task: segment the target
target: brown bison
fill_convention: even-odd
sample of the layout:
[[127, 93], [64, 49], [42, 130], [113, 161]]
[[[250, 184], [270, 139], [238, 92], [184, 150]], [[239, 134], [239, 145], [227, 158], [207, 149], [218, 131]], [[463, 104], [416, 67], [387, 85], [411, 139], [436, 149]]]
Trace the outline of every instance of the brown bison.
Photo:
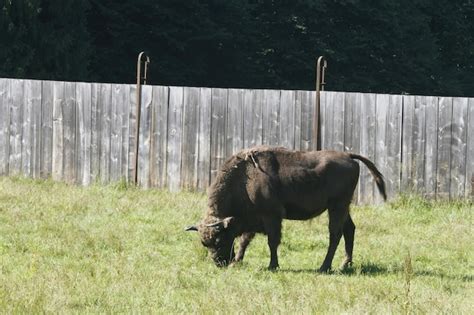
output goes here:
[[[206, 247], [217, 266], [225, 266], [232, 262], [237, 262], [243, 259], [246, 248], [256, 233], [266, 233], [271, 256], [269, 269], [279, 268], [277, 250], [281, 237], [282, 219], [306, 220], [316, 217], [328, 209], [329, 217], [329, 245], [326, 257], [319, 270], [326, 273], [331, 267], [332, 261], [341, 236], [344, 236], [346, 256], [342, 268], [352, 263], [355, 226], [348, 211], [359, 176], [359, 165], [355, 160], [361, 161], [369, 168], [384, 199], [386, 199], [385, 186], [382, 175], [371, 161], [359, 155], [333, 151], [319, 151], [305, 152], [288, 150], [284, 148], [262, 146], [244, 150], [230, 157], [220, 169], [208, 192], [208, 208], [204, 220], [195, 226], [189, 226], [186, 230], [199, 232], [202, 244]], [[234, 253], [234, 239], [240, 235], [240, 245], [236, 256]]]

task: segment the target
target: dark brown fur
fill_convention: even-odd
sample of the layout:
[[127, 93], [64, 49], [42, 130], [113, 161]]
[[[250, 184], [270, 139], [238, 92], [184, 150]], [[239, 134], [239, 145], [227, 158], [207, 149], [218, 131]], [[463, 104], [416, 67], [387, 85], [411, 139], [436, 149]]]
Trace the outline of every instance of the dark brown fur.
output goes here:
[[[274, 269], [278, 267], [277, 249], [281, 238], [281, 224], [283, 219], [296, 220], [306, 220], [316, 217], [328, 209], [330, 242], [326, 257], [320, 268], [324, 272], [330, 269], [333, 257], [341, 237], [344, 236], [346, 255], [343, 267], [351, 263], [355, 228], [349, 213], [349, 207], [359, 176], [359, 165], [355, 160], [360, 160], [368, 167], [374, 177], [381, 194], [386, 199], [385, 187], [382, 175], [371, 161], [359, 155], [333, 151], [315, 151], [311, 152], [291, 151], [283, 148], [262, 146], [241, 151], [228, 159], [222, 167], [208, 191], [209, 202], [204, 220], [196, 226], [187, 229], [200, 231], [202, 244], [207, 247], [215, 263], [219, 265], [226, 265], [233, 261], [243, 260], [246, 248], [256, 233], [263, 233], [267, 234], [271, 257], [269, 268]], [[234, 239], [241, 235], [238, 254], [234, 256]]]

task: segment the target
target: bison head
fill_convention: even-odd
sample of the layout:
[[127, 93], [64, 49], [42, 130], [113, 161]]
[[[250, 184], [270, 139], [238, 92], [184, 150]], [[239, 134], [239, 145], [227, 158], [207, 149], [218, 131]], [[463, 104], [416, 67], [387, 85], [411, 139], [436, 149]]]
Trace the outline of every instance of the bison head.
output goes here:
[[228, 217], [221, 220], [216, 219], [212, 220], [207, 219], [197, 225], [191, 226], [186, 228], [186, 231], [198, 231], [200, 235], [202, 244], [207, 248], [210, 256], [217, 266], [221, 267], [229, 265], [233, 261], [235, 256], [234, 251], [234, 244], [235, 234], [232, 226], [234, 221], [234, 217]]

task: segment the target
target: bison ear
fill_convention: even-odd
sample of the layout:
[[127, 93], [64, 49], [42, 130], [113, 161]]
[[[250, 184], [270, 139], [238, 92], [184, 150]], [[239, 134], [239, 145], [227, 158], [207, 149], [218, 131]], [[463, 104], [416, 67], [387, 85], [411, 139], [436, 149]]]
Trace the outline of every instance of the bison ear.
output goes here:
[[198, 231], [198, 229], [194, 224], [193, 226], [189, 226], [185, 228], [185, 231]]
[[222, 224], [225, 229], [226, 229], [232, 225], [235, 220], [235, 218], [233, 217], [226, 217], [226, 218], [222, 220]]

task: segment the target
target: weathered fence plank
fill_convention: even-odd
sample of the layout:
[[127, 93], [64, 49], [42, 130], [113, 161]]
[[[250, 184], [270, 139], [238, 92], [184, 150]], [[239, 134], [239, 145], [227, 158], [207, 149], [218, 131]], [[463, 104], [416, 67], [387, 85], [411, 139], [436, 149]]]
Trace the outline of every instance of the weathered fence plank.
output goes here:
[[301, 134], [302, 136], [301, 124], [302, 118], [301, 105], [301, 101], [298, 100], [298, 91], [294, 91], [294, 106], [295, 110], [294, 117], [294, 147], [293, 145], [294, 150], [301, 150], [301, 145], [302, 141]]
[[[391, 197], [396, 195], [399, 191], [400, 187], [401, 133], [401, 125], [400, 116], [402, 112], [402, 97], [398, 95], [383, 95], [379, 94], [376, 98], [376, 132], [375, 137], [376, 141], [375, 152], [375, 163], [385, 177], [387, 195]], [[375, 201], [381, 202], [382, 198], [378, 192], [374, 192]]]
[[[375, 145], [376, 111], [375, 107], [376, 101], [376, 94], [362, 94], [361, 103], [361, 114], [360, 118], [361, 123], [360, 142], [360, 154], [375, 162]], [[358, 197], [358, 202], [363, 204], [366, 203], [373, 203], [374, 199], [374, 182], [371, 175], [365, 166], [361, 166], [360, 171], [360, 175]]]
[[182, 141], [183, 137], [182, 132], [182, 126], [183, 122], [182, 111], [184, 93], [184, 89], [181, 87], [170, 87], [169, 96], [168, 129], [168, 135], [167, 144], [168, 142], [167, 159], [168, 164], [167, 171], [167, 187], [172, 191], [178, 191], [180, 187], [180, 178], [182, 146]]
[[10, 93], [11, 97], [10, 116], [10, 132], [9, 155], [10, 153], [9, 162], [9, 175], [19, 175], [21, 171], [22, 145], [22, 132], [23, 118], [24, 96], [24, 80], [20, 80], [16, 79], [11, 81]]
[[198, 144], [199, 116], [199, 108], [200, 88], [185, 88], [184, 91], [183, 118], [183, 135], [182, 150], [181, 157], [182, 155], [181, 174], [181, 187], [190, 190], [195, 188], [197, 184], [197, 169], [199, 149]]
[[324, 150], [332, 150], [334, 142], [334, 105], [335, 99], [334, 101], [335, 93], [333, 92], [325, 92], [320, 105], [321, 124], [321, 128], [323, 131], [321, 135], [321, 148]]
[[198, 165], [198, 179], [197, 188], [203, 191], [207, 188], [210, 182], [210, 176], [211, 144], [209, 140], [211, 137], [212, 103], [212, 90], [209, 88], [201, 88], [200, 91], [199, 123], [198, 148], [199, 146]]
[[[429, 197], [434, 197], [436, 194], [436, 187], [437, 151], [437, 146], [438, 106], [438, 97], [426, 97], [425, 119], [426, 123], [426, 130], [425, 134], [426, 136], [424, 141], [425, 145], [424, 152], [424, 194]], [[417, 151], [416, 154], [420, 154]]]
[[426, 97], [422, 96], [415, 96], [415, 109], [414, 126], [415, 124], [414, 133], [414, 150], [416, 153], [414, 157], [413, 164], [413, 171], [412, 175], [414, 183], [415, 192], [419, 193], [423, 193], [424, 185], [424, 164], [425, 154], [426, 124]]
[[295, 115], [296, 111], [295, 106], [295, 92], [282, 90], [280, 96], [280, 118], [279, 131], [278, 131], [280, 135], [279, 144], [280, 145], [289, 149], [294, 149], [295, 145]]
[[65, 181], [69, 183], [74, 183], [76, 175], [75, 161], [76, 131], [76, 84], [73, 82], [66, 82], [64, 91], [65, 99], [63, 111], [63, 116], [64, 154], [63, 152], [64, 160], [64, 167], [63, 172]]
[[91, 142], [90, 155], [90, 166], [91, 170], [90, 181], [95, 182], [100, 179], [100, 162], [101, 126], [101, 119], [100, 96], [100, 85], [94, 82], [91, 86], [91, 94], [90, 98], [91, 102], [91, 121], [90, 125], [91, 131], [91, 137], [90, 144]]
[[132, 181], [136, 180], [133, 177], [136, 165], [135, 166], [136, 160], [135, 154], [136, 146], [136, 137], [137, 119], [136, 114], [137, 94], [137, 90], [136, 85], [130, 85], [129, 94], [130, 103], [129, 112], [129, 140], [128, 163], [128, 176]]
[[438, 148], [437, 153], [438, 157], [437, 170], [437, 197], [445, 198], [449, 198], [450, 184], [451, 179], [450, 177], [451, 171], [450, 167], [451, 163], [451, 151], [452, 129], [452, 111], [453, 107], [452, 98], [446, 97], [439, 98], [438, 134]]
[[[344, 108], [344, 151], [355, 153], [360, 153], [360, 131], [362, 127], [360, 123], [361, 107], [361, 97], [362, 97], [360, 93], [345, 93]], [[353, 200], [358, 200], [358, 189], [356, 189], [353, 196]]]
[[106, 183], [110, 181], [110, 163], [111, 141], [111, 110], [112, 88], [112, 84], [101, 84], [99, 87], [98, 106], [100, 109], [100, 124], [101, 128], [100, 155], [100, 178], [101, 182]]
[[263, 90], [245, 90], [244, 95], [244, 147], [248, 148], [263, 144], [262, 143], [263, 129], [263, 106], [264, 94]]
[[333, 150], [342, 151], [344, 150], [344, 120], [345, 112], [344, 114], [345, 106], [344, 102], [345, 100], [344, 93], [338, 92], [328, 92], [328, 95], [332, 93], [332, 104], [327, 102], [326, 113], [332, 110], [333, 124], [333, 129], [329, 129], [327, 133], [332, 135], [332, 145], [329, 147]]
[[467, 140], [466, 160], [465, 193], [465, 197], [474, 200], [474, 98], [470, 98], [468, 102], [468, 110], [467, 117], [468, 121]]
[[112, 107], [111, 111], [113, 116], [111, 124], [111, 181], [128, 180], [129, 137], [130, 95], [130, 85], [116, 84], [112, 86]]
[[11, 103], [10, 91], [10, 87], [11, 81], [7, 79], [0, 79], [0, 175], [8, 175], [9, 157], [9, 149], [10, 111]]
[[52, 176], [54, 180], [63, 180], [64, 156], [64, 136], [63, 115], [63, 111], [65, 104], [65, 82], [53, 82], [53, 130], [52, 153]]
[[279, 141], [280, 136], [279, 132], [280, 110], [280, 91], [276, 90], [264, 90], [263, 115], [263, 144], [268, 145], [277, 145]]
[[344, 151], [356, 153], [360, 153], [360, 140], [358, 136], [361, 128], [360, 123], [360, 113], [361, 93], [345, 93], [344, 98], [344, 142]]
[[[387, 116], [386, 136], [387, 154], [386, 164], [387, 170], [385, 175], [387, 178], [387, 192], [391, 198], [397, 195], [400, 189], [400, 171], [401, 151], [402, 123], [401, 119], [403, 102], [402, 96], [398, 95], [390, 95], [389, 100], [389, 104]], [[377, 195], [380, 199], [380, 195], [378, 192]]]
[[54, 81], [42, 81], [42, 96], [41, 105], [42, 109], [41, 116], [41, 137], [40, 148], [41, 152], [40, 163], [40, 175], [42, 178], [46, 178], [52, 175], [53, 139], [53, 120], [54, 86]]
[[[120, 84], [113, 84], [111, 87], [111, 105], [110, 112], [111, 116], [110, 127], [110, 176], [109, 180], [114, 182], [118, 181], [121, 177], [121, 150], [122, 142], [121, 135], [122, 117], [121, 113], [123, 98], [121, 94], [122, 89]], [[144, 120], [146, 122], [146, 116]]]
[[225, 89], [214, 89], [212, 91], [212, 109], [211, 132], [211, 181], [214, 179], [220, 167], [226, 159], [226, 118], [228, 95], [228, 91]]
[[139, 136], [138, 171], [137, 169], [138, 179], [138, 184], [143, 187], [148, 188], [150, 185], [150, 166], [149, 161], [151, 152], [150, 151], [151, 132], [152, 100], [152, 95], [153, 91], [152, 86], [148, 85], [142, 85], [141, 108], [141, 114]]
[[451, 161], [450, 170], [451, 168], [450, 195], [450, 199], [458, 199], [464, 196], [466, 168], [467, 129], [468, 109], [468, 98], [453, 98], [452, 132], [451, 149]]
[[[325, 92], [321, 103], [320, 110], [322, 118], [321, 120], [323, 133], [321, 136], [322, 144], [322, 149], [344, 151], [344, 116], [345, 106], [344, 102], [345, 100], [344, 93], [336, 92]], [[311, 126], [311, 132], [313, 127]]]
[[42, 109], [42, 105], [41, 101], [42, 97], [42, 81], [33, 81], [31, 99], [33, 112], [32, 121], [32, 141], [31, 170], [33, 178], [40, 178], [41, 174], [41, 145]]
[[120, 96], [122, 100], [120, 104], [121, 106], [119, 110], [121, 118], [121, 141], [120, 164], [120, 168], [121, 180], [129, 181], [128, 167], [130, 162], [129, 157], [130, 144], [129, 143], [130, 125], [129, 121], [130, 117], [130, 85], [121, 85]]
[[321, 133], [320, 137], [321, 145], [321, 149], [323, 150], [327, 150], [328, 148], [328, 130], [327, 126], [330, 120], [326, 113], [327, 112], [328, 102], [328, 93], [323, 91], [320, 95], [320, 110], [319, 114], [320, 118], [319, 120], [320, 126], [319, 130]]
[[152, 128], [150, 172], [150, 184], [154, 187], [165, 187], [166, 171], [166, 160], [168, 117], [168, 103], [169, 91], [168, 87], [158, 86], [154, 86], [153, 89], [152, 114]]
[[92, 85], [85, 83], [77, 83], [76, 88], [76, 98], [77, 100], [76, 115], [76, 182], [86, 186], [91, 183], [91, 151], [92, 129], [92, 116], [91, 118], [92, 110]]
[[[392, 196], [391, 179], [388, 175], [389, 171], [390, 171], [388, 163], [388, 139], [389, 137], [387, 129], [388, 123], [388, 113], [390, 105], [390, 96], [383, 94], [376, 94], [375, 115], [376, 119], [375, 140], [375, 163], [377, 167], [385, 177], [386, 189], [387, 193], [390, 197]], [[376, 191], [374, 194], [374, 199], [377, 203], [381, 203], [381, 197]]]
[[238, 151], [243, 148], [243, 139], [244, 135], [243, 126], [243, 114], [244, 94], [244, 90], [240, 89], [229, 89], [228, 94], [228, 106], [226, 124], [226, 156], [230, 156]]
[[24, 95], [22, 131], [22, 163], [22, 173], [24, 176], [36, 178], [39, 170], [38, 166], [39, 162], [38, 153], [40, 125], [41, 121], [41, 81], [31, 80], [25, 80], [24, 85]]
[[314, 101], [315, 103], [314, 94], [310, 91], [296, 91], [296, 102], [298, 107], [301, 108], [301, 129], [300, 146], [300, 150], [308, 151], [313, 149], [313, 130], [314, 108]]
[[416, 154], [414, 147], [414, 138], [413, 136], [415, 124], [414, 120], [415, 110], [415, 96], [409, 96], [405, 95], [403, 98], [403, 113], [402, 144], [401, 171], [401, 190], [405, 192], [410, 192], [414, 191], [413, 169], [414, 164], [413, 161]]

